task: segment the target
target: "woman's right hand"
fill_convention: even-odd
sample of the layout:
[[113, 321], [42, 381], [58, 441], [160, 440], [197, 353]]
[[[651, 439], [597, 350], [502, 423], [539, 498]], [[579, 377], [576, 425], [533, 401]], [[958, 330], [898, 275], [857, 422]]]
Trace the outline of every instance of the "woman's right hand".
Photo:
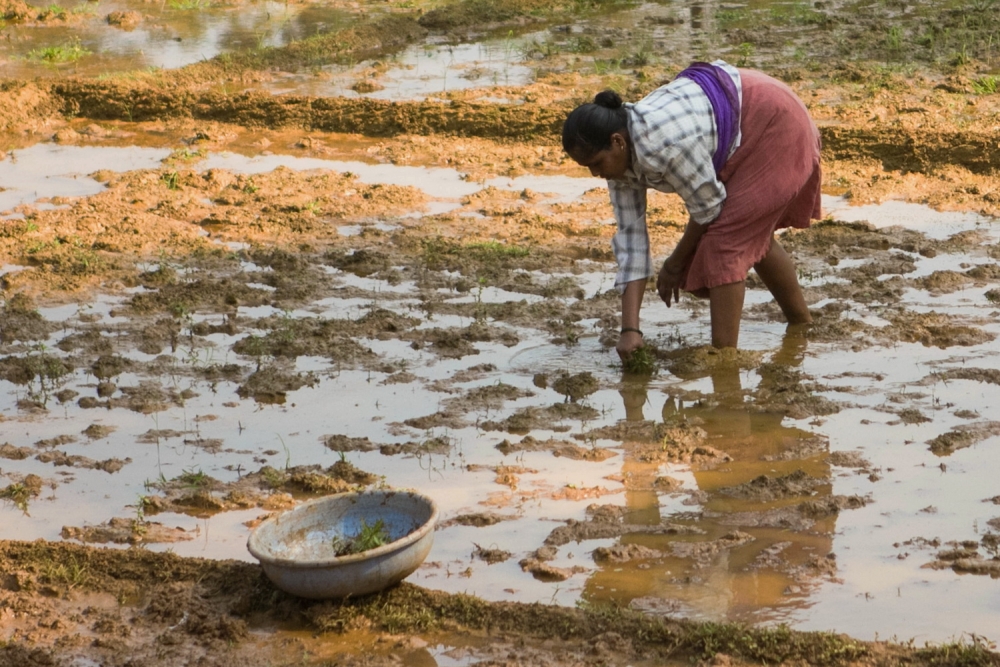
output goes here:
[[628, 360], [634, 351], [643, 346], [643, 339], [640, 333], [631, 331], [627, 331], [621, 334], [616, 349], [623, 363]]
[[669, 258], [668, 258], [662, 266], [657, 278], [657, 290], [660, 297], [669, 308], [672, 299], [674, 303], [679, 303], [679, 292], [681, 287], [683, 267], [678, 265]]

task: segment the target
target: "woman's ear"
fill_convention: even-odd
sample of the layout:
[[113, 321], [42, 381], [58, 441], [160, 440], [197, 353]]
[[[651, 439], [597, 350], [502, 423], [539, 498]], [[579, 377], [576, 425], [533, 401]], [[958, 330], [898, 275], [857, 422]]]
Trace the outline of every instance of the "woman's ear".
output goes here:
[[612, 147], [618, 152], [624, 151], [627, 146], [627, 142], [623, 134], [619, 132], [616, 132], [611, 134]]

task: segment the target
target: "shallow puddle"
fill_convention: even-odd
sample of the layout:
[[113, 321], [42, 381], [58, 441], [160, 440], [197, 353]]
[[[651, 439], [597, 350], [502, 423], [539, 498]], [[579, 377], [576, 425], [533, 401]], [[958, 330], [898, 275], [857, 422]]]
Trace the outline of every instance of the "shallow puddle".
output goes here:
[[[512, 33], [506, 36], [469, 43], [444, 43], [434, 40], [410, 46], [397, 54], [377, 60], [369, 60], [350, 67], [332, 65], [325, 67], [320, 75], [286, 75], [267, 85], [269, 91], [279, 94], [301, 94], [318, 96], [363, 97], [391, 100], [416, 100], [443, 96], [452, 91], [497, 86], [522, 86], [531, 82], [535, 69], [523, 62], [525, 51], [546, 32], [516, 36]], [[494, 103], [511, 101], [493, 98]]]
[[8, 216], [18, 206], [59, 197], [78, 197], [96, 194], [105, 188], [90, 176], [99, 167], [119, 171], [157, 168], [170, 151], [166, 149], [135, 147], [111, 147], [63, 146], [45, 143], [22, 149], [9, 151], [0, 162], [0, 180], [4, 185], [0, 195], [0, 212]]
[[[237, 174], [262, 174], [284, 166], [297, 171], [329, 170], [354, 174], [360, 182], [415, 187], [434, 199], [425, 210], [413, 215], [444, 213], [459, 207], [463, 198], [489, 188], [511, 191], [533, 191], [543, 193], [550, 202], [569, 202], [591, 189], [604, 185], [599, 179], [558, 176], [525, 175], [513, 177], [498, 177], [474, 181], [458, 170], [447, 168], [405, 166], [353, 160], [337, 160], [276, 154], [248, 156], [233, 152], [213, 153], [191, 164], [198, 170], [224, 169]], [[41, 203], [37, 208], [45, 208], [53, 198], [83, 197], [101, 192], [105, 186], [92, 177], [100, 169], [122, 172], [143, 169], [157, 169], [172, 152], [167, 148], [146, 147], [80, 146], [41, 143], [29, 147], [9, 151], [0, 162], [0, 176], [5, 186], [0, 192], [0, 216], [20, 215], [13, 210], [20, 206]], [[359, 229], [355, 226], [345, 226], [341, 233], [352, 236]], [[379, 222], [365, 227], [378, 228]]]
[[[591, 6], [587, 14], [555, 21], [543, 30], [510, 30], [501, 34], [473, 35], [474, 41], [460, 41], [434, 34], [395, 53], [349, 65], [327, 65], [319, 72], [282, 73], [264, 87], [272, 93], [319, 96], [358, 97], [391, 100], [445, 99], [456, 91], [481, 89], [487, 92], [476, 100], [510, 105], [524, 103], [516, 89], [532, 82], [535, 78], [556, 72], [575, 71], [584, 74], [621, 74], [665, 58], [677, 58], [679, 64], [700, 57], [720, 39], [721, 28], [744, 25], [744, 11], [785, 18], [771, 28], [782, 31], [782, 40], [808, 41], [812, 28], [806, 20], [789, 20], [787, 16], [806, 15], [813, 11], [810, 2], [763, 0], [739, 5], [691, 0], [684, 2], [642, 2], [612, 5], [606, 10]], [[755, 50], [751, 43], [742, 59], [746, 60]], [[496, 87], [503, 91], [495, 95], [487, 91]]]
[[9, 23], [3, 27], [4, 39], [0, 48], [0, 75], [13, 78], [51, 77], [69, 74], [102, 75], [146, 69], [174, 69], [215, 57], [221, 53], [265, 47], [279, 47], [315, 34], [349, 27], [357, 18], [348, 11], [334, 6], [272, 2], [254, 2], [232, 6], [200, 0], [169, 0], [159, 3], [113, 1], [100, 3], [80, 2], [53, 3], [49, 8], [60, 15], [43, 22]]

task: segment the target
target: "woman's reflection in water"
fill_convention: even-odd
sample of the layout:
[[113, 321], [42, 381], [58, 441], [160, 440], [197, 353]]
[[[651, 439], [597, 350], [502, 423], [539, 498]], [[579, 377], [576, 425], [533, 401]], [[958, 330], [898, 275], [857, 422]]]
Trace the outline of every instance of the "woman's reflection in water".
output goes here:
[[[649, 389], [650, 378], [624, 377], [620, 392], [627, 422], [642, 422], [658, 416], [666, 429], [685, 423], [704, 430], [704, 444], [727, 454], [732, 460], [713, 466], [664, 463], [662, 458], [650, 455], [649, 443], [625, 442], [622, 471], [626, 510], [623, 522], [634, 525], [688, 524], [706, 532], [700, 535], [664, 535], [637, 531], [621, 537], [622, 544], [639, 543], [666, 555], [651, 561], [607, 565], [598, 569], [586, 583], [584, 597], [592, 600], [612, 599], [625, 604], [637, 598], [665, 600], [696, 615], [722, 619], [764, 620], [781, 616], [777, 610], [805, 602], [803, 588], [796, 583], [804, 563], [814, 556], [826, 556], [831, 547], [836, 516], [795, 524], [781, 519], [780, 510], [792, 511], [801, 501], [832, 495], [826, 440], [816, 434], [785, 423], [785, 411], [759, 402], [757, 397], [772, 393], [796, 371], [806, 356], [806, 339], [802, 332], [790, 330], [769, 360], [753, 370], [741, 370], [737, 363], [724, 363], [680, 378], [689, 382], [708, 377], [712, 385], [711, 393], [693, 398], [691, 390], [666, 396], [657, 416], [656, 392]], [[753, 541], [717, 553], [709, 563], [672, 556], [671, 542], [714, 542], [736, 531], [753, 536]], [[764, 476], [773, 481], [798, 472], [803, 471], [811, 483], [803, 495], [743, 495], [733, 488]], [[742, 373], [750, 380], [755, 372], [760, 380], [753, 389], [743, 389]], [[690, 480], [678, 490], [674, 476]]]

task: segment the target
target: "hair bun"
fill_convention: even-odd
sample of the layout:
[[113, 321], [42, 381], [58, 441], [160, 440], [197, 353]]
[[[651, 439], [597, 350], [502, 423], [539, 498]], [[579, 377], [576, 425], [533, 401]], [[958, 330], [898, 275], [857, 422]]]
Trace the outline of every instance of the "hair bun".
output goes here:
[[619, 108], [622, 106], [623, 102], [620, 96], [614, 90], [606, 90], [597, 94], [594, 99], [594, 103], [602, 107], [614, 110]]

